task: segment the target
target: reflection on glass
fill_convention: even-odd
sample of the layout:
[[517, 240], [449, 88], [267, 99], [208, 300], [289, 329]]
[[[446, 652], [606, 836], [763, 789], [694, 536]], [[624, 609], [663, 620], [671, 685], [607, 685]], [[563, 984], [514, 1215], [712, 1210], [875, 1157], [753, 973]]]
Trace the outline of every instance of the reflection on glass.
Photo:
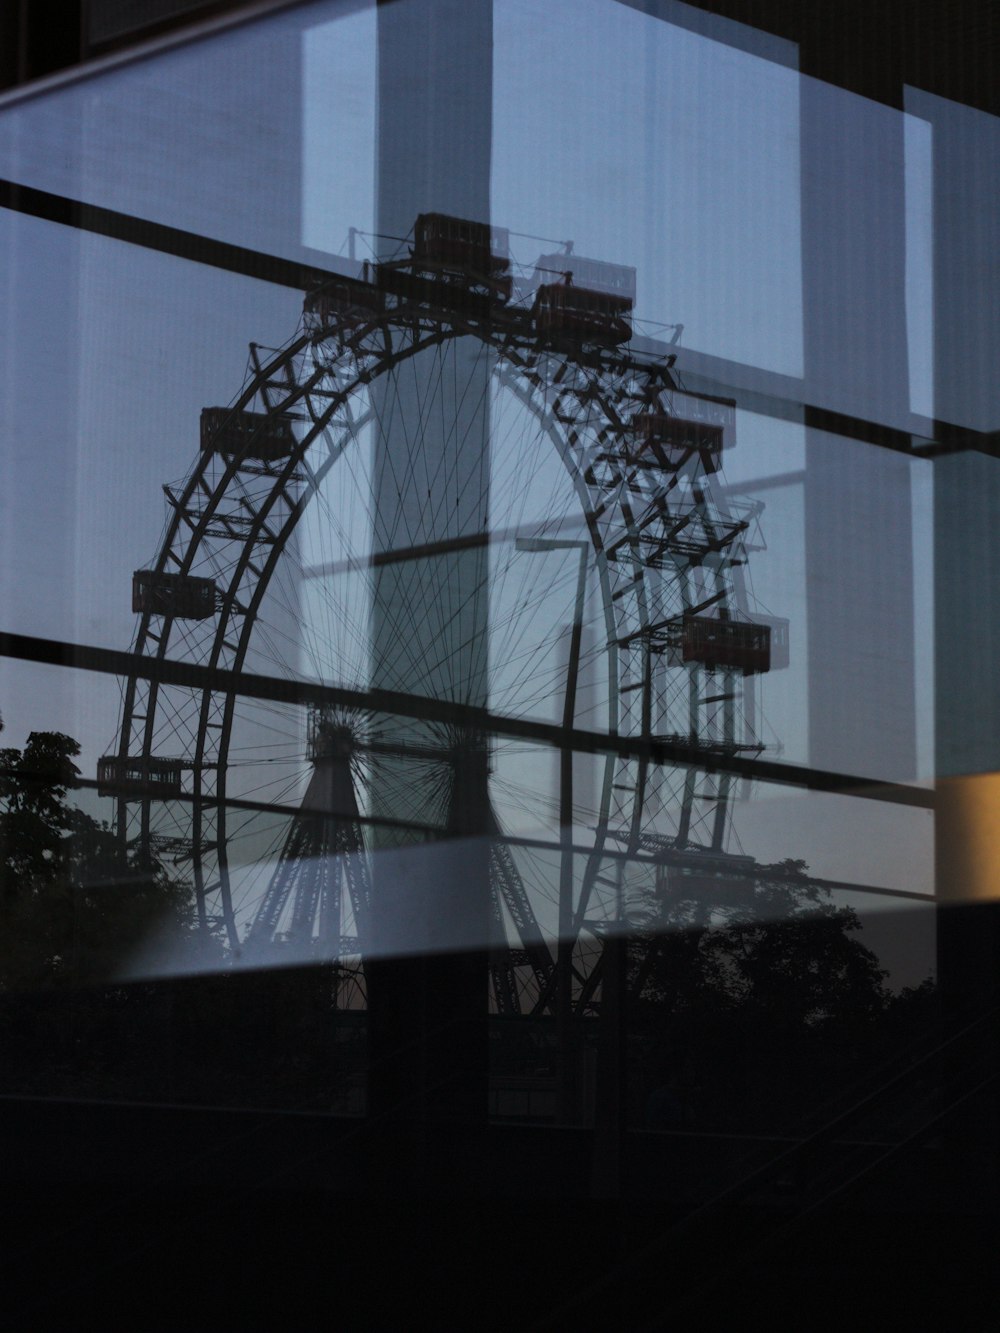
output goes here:
[[[771, 1135], [807, 1139], [903, 1060], [910, 1082], [855, 1122], [878, 1144], [925, 1132], [936, 1111], [921, 1079], [944, 1080], [934, 983], [934, 889], [962, 899], [989, 884], [991, 779], [983, 808], [931, 794], [932, 778], [996, 768], [991, 498], [996, 462], [987, 451], [924, 458], [931, 432], [967, 444], [958, 428], [993, 429], [993, 122], [920, 93], [904, 113], [799, 74], [794, 46], [673, 6], [671, 23], [629, 5], [510, 2], [473, 8], [494, 42], [439, 47], [466, 78], [437, 90], [408, 50], [393, 81], [378, 15], [432, 22], [434, 6], [393, 6], [309, 4], [2, 109], [0, 173], [126, 216], [113, 236], [97, 212], [42, 217], [36, 196], [6, 194], [0, 237], [18, 262], [4, 277], [4, 590], [3, 749], [0, 776], [1, 1006], [10, 1091], [323, 1110], [385, 1126], [501, 1122], [573, 1127], [576, 1181], [613, 1196], [628, 1177], [625, 1128], [680, 1143], [717, 1134], [700, 1190], [731, 1185]], [[446, 123], [459, 90], [480, 114], [432, 164], [384, 139], [420, 102]], [[79, 645], [65, 666], [31, 638]], [[171, 249], [152, 221], [186, 234]]]

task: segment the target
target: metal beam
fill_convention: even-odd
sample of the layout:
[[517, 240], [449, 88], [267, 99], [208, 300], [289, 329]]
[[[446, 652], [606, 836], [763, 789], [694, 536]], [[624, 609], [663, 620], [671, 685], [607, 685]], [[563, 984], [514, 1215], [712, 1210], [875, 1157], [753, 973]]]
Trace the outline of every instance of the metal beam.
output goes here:
[[0, 656], [120, 676], [130, 675], [155, 682], [298, 705], [337, 704], [356, 709], [460, 726], [471, 731], [585, 753], [644, 760], [650, 763], [729, 773], [739, 777], [803, 789], [828, 792], [929, 810], [935, 806], [934, 792], [923, 788], [883, 782], [859, 775], [722, 754], [706, 754], [703, 748], [674, 738], [660, 740], [603, 733], [494, 714], [487, 709], [384, 689], [358, 690], [272, 676], [245, 674], [167, 659], [151, 659], [128, 652], [0, 631]]

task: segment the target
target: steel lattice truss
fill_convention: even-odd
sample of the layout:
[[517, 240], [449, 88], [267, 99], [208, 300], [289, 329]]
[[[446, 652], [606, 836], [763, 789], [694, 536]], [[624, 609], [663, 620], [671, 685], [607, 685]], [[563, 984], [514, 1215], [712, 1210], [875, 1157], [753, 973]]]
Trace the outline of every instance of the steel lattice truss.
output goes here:
[[[253, 667], [264, 642], [279, 661], [296, 612], [270, 619], [264, 612], [282, 570], [302, 544], [301, 521], [318, 495], [336, 494], [376, 414], [371, 385], [391, 385], [422, 359], [451, 367], [456, 348], [479, 347], [498, 393], [513, 404], [533, 449], [555, 451], [584, 521], [599, 609], [596, 630], [609, 729], [623, 736], [680, 738], [706, 755], [706, 768], [661, 768], [639, 760], [608, 759], [591, 818], [592, 848], [575, 871], [573, 895], [574, 998], [581, 1011], [599, 1002], [601, 940], [622, 905], [629, 858], [656, 847], [718, 858], [725, 853], [734, 782], [710, 760], [763, 749], [754, 731], [753, 677], [738, 670], [679, 659], [677, 647], [685, 615], [747, 616], [742, 568], [758, 541], [759, 506], [725, 499], [696, 449], [666, 459], [637, 448], [635, 423], [650, 414], [674, 415], [680, 390], [670, 356], [643, 355], [590, 340], [540, 339], [528, 305], [498, 302], [449, 280], [416, 279], [403, 264], [372, 279], [335, 284], [325, 300], [308, 302], [302, 326], [287, 346], [269, 351], [252, 344], [247, 379], [237, 400], [210, 420], [196, 463], [181, 484], [164, 486], [169, 520], [151, 574], [214, 582], [212, 615], [171, 614], [170, 605], [147, 605], [139, 614], [133, 652], [143, 658], [179, 657], [238, 674]], [[140, 785], [119, 794], [118, 824], [122, 837], [153, 854], [167, 844], [190, 869], [203, 925], [222, 924], [234, 951], [291, 936], [318, 940], [329, 957], [362, 950], [371, 889], [370, 844], [357, 794], [389, 740], [381, 722], [360, 710], [339, 723], [352, 742], [339, 758], [314, 761], [297, 820], [284, 820], [276, 858], [254, 902], [241, 901], [235, 887], [253, 850], [227, 802], [248, 792], [235, 781], [242, 762], [255, 772], [283, 760], [268, 750], [268, 721], [257, 718], [249, 760], [239, 691], [183, 690], [134, 675], [126, 681], [117, 762], [151, 780], [165, 756], [181, 763], [184, 802]], [[556, 955], [514, 850], [505, 843], [491, 799], [482, 834], [491, 838], [491, 985], [495, 1010], [512, 1014], [552, 1006]], [[441, 826], [446, 827], [449, 788], [440, 757], [428, 752], [418, 761], [441, 787]], [[226, 452], [221, 445], [239, 426], [247, 446]], [[289, 747], [302, 763], [302, 727]]]

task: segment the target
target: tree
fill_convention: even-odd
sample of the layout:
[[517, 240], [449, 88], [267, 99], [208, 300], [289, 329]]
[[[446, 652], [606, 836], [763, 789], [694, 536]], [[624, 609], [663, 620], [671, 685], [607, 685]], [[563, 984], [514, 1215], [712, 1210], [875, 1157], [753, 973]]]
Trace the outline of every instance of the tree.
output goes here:
[[[69, 797], [78, 777], [76, 740], [59, 732], [34, 732], [23, 749], [0, 749], [0, 1067], [4, 1090], [258, 1103], [327, 1105], [348, 1097], [361, 1080], [364, 1028], [349, 1020], [335, 1025], [334, 977], [329, 968], [265, 969], [240, 975], [229, 972], [222, 943], [194, 927], [190, 886], [171, 878], [160, 864], [141, 864], [124, 849], [113, 831], [74, 805]], [[170, 975], [141, 976], [152, 941], [168, 959]]]
[[0, 990], [24, 989], [107, 979], [127, 967], [129, 958], [154, 932], [170, 934], [181, 947], [189, 924], [189, 892], [187, 886], [171, 880], [158, 865], [140, 868], [133, 864], [110, 829], [70, 803], [66, 795], [80, 774], [73, 761], [81, 749], [73, 738], [58, 732], [32, 732], [24, 749], [0, 748]]
[[862, 925], [854, 909], [834, 905], [828, 892], [811, 881], [804, 862], [789, 860], [756, 868], [739, 878], [709, 876], [664, 875], [657, 894], [641, 905], [641, 928], [632, 949], [630, 967], [635, 1022], [642, 1039], [644, 1092], [670, 1090], [677, 1118], [745, 1128], [794, 1119], [875, 1055], [879, 1022], [893, 1001], [877, 958], [857, 937]]

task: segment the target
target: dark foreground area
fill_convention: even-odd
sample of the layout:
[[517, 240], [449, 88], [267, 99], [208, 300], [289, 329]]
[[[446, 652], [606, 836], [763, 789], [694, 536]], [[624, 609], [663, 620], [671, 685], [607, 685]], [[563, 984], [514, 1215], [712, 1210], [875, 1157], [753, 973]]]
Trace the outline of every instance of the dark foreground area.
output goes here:
[[[570, 1329], [719, 1328], [736, 1319], [779, 1328], [836, 1326], [993, 1329], [1000, 1300], [996, 1255], [1000, 1232], [994, 1164], [946, 1131], [901, 1150], [847, 1139], [812, 1144], [684, 1133], [630, 1133], [623, 1143], [619, 1198], [593, 1198], [594, 1135], [586, 1130], [493, 1126], [473, 1132], [380, 1132], [363, 1122], [332, 1117], [6, 1099], [0, 1106], [5, 1147], [2, 1198], [4, 1301], [9, 1327], [133, 1329]], [[408, 1182], [398, 1177], [399, 1162], [418, 1163]]]

